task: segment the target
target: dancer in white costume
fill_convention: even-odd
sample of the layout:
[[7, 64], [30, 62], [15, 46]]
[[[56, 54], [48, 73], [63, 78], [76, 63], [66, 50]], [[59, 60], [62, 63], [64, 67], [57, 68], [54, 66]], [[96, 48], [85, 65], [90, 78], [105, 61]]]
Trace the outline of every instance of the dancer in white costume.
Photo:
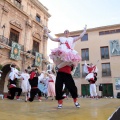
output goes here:
[[22, 91], [25, 95], [25, 101], [26, 103], [29, 97], [30, 99], [30, 93], [31, 87], [29, 83], [29, 81], [30, 75], [29, 75], [27, 70], [25, 68], [25, 73], [22, 73], [21, 76], [22, 82], [21, 80], [21, 85]]
[[94, 96], [97, 100], [98, 98], [96, 90], [96, 86], [95, 82], [97, 81], [97, 73], [94, 73], [94, 78], [95, 79], [91, 80], [92, 79], [88, 80], [90, 85], [90, 92], [91, 98], [94, 98]]
[[86, 27], [88, 26], [85, 26], [84, 31], [77, 37], [69, 37], [70, 34], [68, 30], [65, 30], [64, 33], [64, 37], [57, 38], [53, 38], [49, 33], [47, 28], [45, 27], [44, 29], [46, 33], [51, 40], [56, 42], [60, 42], [60, 46], [57, 48], [53, 49], [50, 55], [50, 57], [54, 62], [57, 66], [57, 69], [59, 69], [67, 65], [71, 65], [72, 64], [76, 66], [78, 66], [76, 65], [80, 62], [81, 58], [78, 53], [78, 52], [74, 50], [74, 45], [75, 45], [74, 43], [78, 40], [82, 38], [86, 32]]
[[47, 99], [48, 89], [48, 79], [50, 79], [46, 76], [46, 72], [44, 71], [41, 72], [44, 74], [43, 80], [42, 78], [40, 82], [38, 82], [38, 87], [41, 92], [45, 94], [44, 95]]
[[48, 77], [48, 84], [47, 82], [48, 86], [48, 98], [49, 96], [52, 97], [52, 101], [54, 99], [56, 95], [55, 92], [55, 81], [56, 77], [53, 73], [52, 71], [48, 71], [48, 73], [46, 73]]
[[19, 73], [20, 72], [16, 69], [16, 65], [11, 65], [13, 64], [10, 65], [11, 71], [9, 75], [10, 80], [12, 80], [12, 81], [16, 79], [16, 78], [19, 79], [19, 75], [18, 77]]
[[[98, 73], [96, 72], [98, 72], [97, 66], [92, 64], [91, 62], [90, 65], [87, 65], [86, 61], [85, 60], [84, 68], [84, 72], [87, 73], [87, 77], [86, 75], [85, 80], [94, 80], [94, 72]], [[98, 62], [98, 61], [97, 60], [97, 62]]]

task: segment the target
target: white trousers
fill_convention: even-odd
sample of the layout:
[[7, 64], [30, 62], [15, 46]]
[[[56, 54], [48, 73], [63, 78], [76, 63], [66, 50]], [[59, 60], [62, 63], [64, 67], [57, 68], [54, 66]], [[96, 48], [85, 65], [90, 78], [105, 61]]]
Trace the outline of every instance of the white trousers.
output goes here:
[[91, 97], [96, 96], [97, 96], [96, 87], [96, 85], [94, 84], [90, 84], [90, 93]]

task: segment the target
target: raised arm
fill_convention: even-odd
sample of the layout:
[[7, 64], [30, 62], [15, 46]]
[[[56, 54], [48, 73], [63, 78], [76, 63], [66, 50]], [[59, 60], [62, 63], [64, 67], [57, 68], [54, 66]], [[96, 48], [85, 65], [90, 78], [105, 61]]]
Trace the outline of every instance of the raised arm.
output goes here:
[[38, 75], [38, 82], [42, 81], [43, 77], [44, 79], [44, 75], [43, 71], [39, 77]]
[[48, 29], [47, 27], [44, 27], [44, 30], [47, 35], [52, 41], [59, 42], [60, 41], [59, 38], [54, 38], [49, 34]]
[[74, 38], [74, 42], [75, 42], [83, 37], [86, 32], [87, 25], [85, 25], [83, 32], [77, 37]]

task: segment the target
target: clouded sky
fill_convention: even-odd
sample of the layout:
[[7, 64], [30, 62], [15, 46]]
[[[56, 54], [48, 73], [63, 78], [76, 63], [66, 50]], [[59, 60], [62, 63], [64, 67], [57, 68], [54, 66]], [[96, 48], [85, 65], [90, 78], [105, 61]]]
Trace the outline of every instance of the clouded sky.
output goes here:
[[[110, 25], [115, 24], [119, 24], [120, 22], [120, 0], [39, 0], [41, 3], [49, 9], [49, 11], [48, 11], [51, 15], [51, 17], [49, 19], [48, 26], [51, 31], [52, 36], [53, 35], [59, 33], [63, 33], [64, 30], [67, 29], [71, 31], [74, 31], [83, 29], [84, 25], [87, 24], [88, 28], [92, 28], [102, 26]], [[55, 46], [48, 46], [48, 54], [50, 53], [50, 49]], [[48, 41], [50, 41], [49, 39]]]

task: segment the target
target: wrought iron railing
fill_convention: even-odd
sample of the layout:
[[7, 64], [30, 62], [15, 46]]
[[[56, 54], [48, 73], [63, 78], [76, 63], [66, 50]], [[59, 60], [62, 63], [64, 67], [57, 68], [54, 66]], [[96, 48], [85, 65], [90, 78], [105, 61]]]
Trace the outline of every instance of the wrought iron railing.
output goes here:
[[[12, 46], [12, 40], [10, 40], [2, 35], [0, 35], [0, 42], [9, 46]], [[24, 45], [22, 45], [18, 43], [21, 47], [21, 51], [24, 51]]]
[[5, 44], [8, 45], [9, 43], [9, 39], [5, 37], [2, 35], [0, 35], [0, 42]]
[[[21, 51], [24, 51], [24, 45], [22, 45], [16, 42], [18, 44], [21, 46]], [[8, 45], [12, 47], [12, 40], [9, 40], [9, 44]], [[14, 41], [13, 40], [13, 42], [14, 42]]]

